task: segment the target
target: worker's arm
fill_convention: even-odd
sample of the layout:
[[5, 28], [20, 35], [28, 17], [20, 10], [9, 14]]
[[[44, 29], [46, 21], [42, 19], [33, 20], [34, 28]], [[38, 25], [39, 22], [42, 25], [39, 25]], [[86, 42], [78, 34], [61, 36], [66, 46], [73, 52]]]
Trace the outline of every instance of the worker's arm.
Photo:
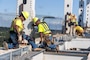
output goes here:
[[18, 40], [18, 41], [20, 44], [23, 39], [22, 36], [19, 31], [19, 27], [16, 25], [15, 24], [15, 29], [17, 34]]
[[14, 28], [18, 35], [20, 35], [20, 33], [18, 29], [19, 28], [16, 24]]
[[40, 42], [43, 42], [43, 34], [44, 33], [40, 32], [40, 40], [41, 38]]

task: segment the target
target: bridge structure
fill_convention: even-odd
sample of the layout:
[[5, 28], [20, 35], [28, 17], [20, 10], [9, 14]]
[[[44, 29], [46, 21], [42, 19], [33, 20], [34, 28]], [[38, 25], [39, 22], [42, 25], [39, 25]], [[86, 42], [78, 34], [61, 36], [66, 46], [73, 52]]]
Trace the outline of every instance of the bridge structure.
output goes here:
[[[54, 42], [59, 45], [59, 52], [57, 53], [54, 51], [50, 52], [52, 51], [46, 52], [45, 50], [37, 51], [31, 51], [30, 45], [28, 46], [21, 47], [17, 49], [3, 50], [3, 48], [0, 48], [0, 60], [52, 60], [50, 59], [54, 60], [58, 59], [67, 60], [75, 60], [73, 59], [78, 60], [89, 60], [90, 56], [90, 39], [88, 38], [76, 38], [69, 36], [66, 35], [59, 37], [59, 39]], [[32, 25], [32, 20], [31, 20], [34, 16], [35, 18], [35, 0], [17, 0], [17, 14], [18, 16], [21, 12], [22, 11], [28, 11], [30, 14], [30, 16], [27, 21], [24, 22], [25, 26], [25, 30], [24, 30], [27, 35], [30, 35], [33, 30]], [[67, 13], [67, 12], [72, 13], [73, 4], [73, 0], [64, 0], [64, 8], [65, 12], [64, 10], [64, 15], [68, 14]], [[78, 21], [81, 21], [80, 24], [83, 25], [84, 7], [84, 0], [80, 0], [79, 3], [79, 17]], [[87, 11], [89, 8], [89, 6], [88, 8], [90, 0], [87, 0]], [[87, 13], [86, 13], [86, 14], [90, 15]], [[88, 17], [87, 17], [88, 19], [90, 18]]]

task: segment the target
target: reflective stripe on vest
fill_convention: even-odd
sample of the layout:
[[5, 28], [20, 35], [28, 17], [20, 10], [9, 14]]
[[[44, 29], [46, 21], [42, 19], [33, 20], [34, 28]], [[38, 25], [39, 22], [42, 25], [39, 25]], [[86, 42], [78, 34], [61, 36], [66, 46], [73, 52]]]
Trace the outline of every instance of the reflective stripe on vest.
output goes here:
[[45, 30], [45, 32], [44, 33], [51, 30], [49, 29], [48, 25], [44, 22], [41, 23]]

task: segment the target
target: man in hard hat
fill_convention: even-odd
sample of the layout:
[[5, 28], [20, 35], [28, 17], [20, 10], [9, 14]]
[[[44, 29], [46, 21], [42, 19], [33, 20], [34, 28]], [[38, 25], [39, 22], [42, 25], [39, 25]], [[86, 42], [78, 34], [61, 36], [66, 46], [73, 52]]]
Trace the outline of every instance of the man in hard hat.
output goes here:
[[70, 14], [69, 17], [69, 21], [68, 19], [69, 23], [70, 31], [69, 32], [71, 36], [75, 35], [74, 31], [74, 27], [77, 22], [76, 20], [76, 16], [74, 14]]
[[45, 42], [49, 48], [54, 49], [56, 48], [58, 50], [57, 46], [51, 43], [54, 43], [52, 39], [52, 35], [51, 31], [46, 23], [47, 22], [41, 22], [39, 18], [35, 17], [34, 16], [33, 21], [36, 26], [38, 26], [38, 31], [40, 35], [40, 43]]
[[71, 27], [72, 32], [71, 33], [74, 37], [75, 35], [75, 29], [74, 28], [76, 24], [78, 25], [77, 19], [75, 15], [73, 13], [71, 21], [72, 24]]
[[80, 25], [79, 27], [76, 23], [75, 27], [75, 31], [78, 36], [81, 36], [86, 38], [90, 38], [90, 32], [89, 34], [86, 30], [85, 32], [85, 28], [84, 30]]
[[20, 17], [15, 18], [12, 22], [10, 29], [10, 38], [12, 42], [12, 46], [8, 45], [9, 46], [5, 46], [7, 45], [5, 41], [3, 44], [6, 49], [9, 48], [18, 48], [19, 46], [19, 42], [17, 42], [23, 38], [20, 38], [20, 37], [22, 34], [23, 28], [24, 30], [23, 22], [28, 19], [29, 15], [29, 13], [25, 11], [22, 11], [20, 15], [18, 16]]
[[84, 30], [80, 25], [79, 27], [76, 23], [75, 27], [75, 31], [77, 35], [82, 36], [84, 34]]
[[33, 18], [33, 20], [34, 24], [38, 26], [38, 31], [40, 34], [41, 41], [42, 43], [43, 39], [44, 34], [46, 37], [46, 35], [51, 36], [51, 32], [47, 24], [45, 23], [41, 23], [40, 20], [41, 19], [39, 19], [37, 17]]

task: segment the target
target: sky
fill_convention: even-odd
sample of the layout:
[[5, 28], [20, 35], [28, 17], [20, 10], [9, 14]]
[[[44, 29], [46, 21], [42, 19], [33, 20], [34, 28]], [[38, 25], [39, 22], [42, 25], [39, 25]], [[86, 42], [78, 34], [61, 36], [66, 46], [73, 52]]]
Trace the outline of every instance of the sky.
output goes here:
[[15, 13], [16, 11], [16, 0], [0, 0], [0, 13]]
[[[61, 17], [63, 17], [64, 9], [64, 0], [36, 0], [36, 14], [43, 15], [51, 15]], [[17, 5], [16, 1], [18, 0], [0, 0], [0, 13], [15, 13], [16, 11], [16, 3]], [[77, 16], [78, 14], [78, 6], [79, 0], [74, 0], [75, 3], [73, 5], [73, 14], [74, 12]]]
[[[64, 0], [36, 0], [36, 13], [39, 14], [52, 15], [52, 16], [63, 17], [64, 15]], [[73, 13], [76, 15], [78, 15], [79, 1], [80, 0], [73, 0]]]
[[[35, 11], [37, 15], [47, 15], [54, 16], [62, 18], [64, 18], [64, 0], [36, 0], [36, 6], [35, 4], [36, 8], [35, 6]], [[16, 6], [17, 2], [16, 1], [18, 0], [0, 0], [0, 13], [11, 13], [16, 14], [16, 8], [17, 4]], [[73, 0], [74, 4], [73, 2], [73, 13], [78, 16], [79, 0]], [[1, 16], [0, 19], [2, 18]], [[3, 17], [3, 19], [4, 19], [4, 18]]]
[[55, 16], [62, 17], [63, 15], [63, 6], [64, 0], [36, 0], [36, 13], [38, 14], [42, 14]]

